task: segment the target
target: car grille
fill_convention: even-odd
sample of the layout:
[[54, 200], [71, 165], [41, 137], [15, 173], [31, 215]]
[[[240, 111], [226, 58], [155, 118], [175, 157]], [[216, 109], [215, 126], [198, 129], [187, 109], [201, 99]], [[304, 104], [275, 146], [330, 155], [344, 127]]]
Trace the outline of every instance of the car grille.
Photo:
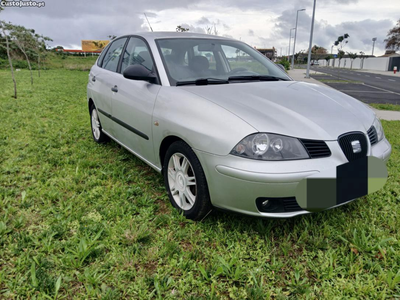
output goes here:
[[285, 211], [286, 212], [294, 212], [303, 210], [298, 204], [295, 198], [294, 197], [292, 198], [285, 198], [283, 199], [283, 203]]
[[325, 142], [324, 141], [312, 140], [308, 140], [302, 139], [301, 141], [306, 149], [311, 158], [320, 158], [327, 157], [331, 156], [331, 152], [329, 148]]
[[374, 126], [372, 126], [368, 131], [367, 133], [370, 141], [371, 145], [373, 145], [377, 143], [377, 134], [376, 130]]
[[256, 205], [258, 209], [260, 212], [271, 213], [276, 213], [295, 212], [304, 210], [298, 205], [298, 204], [295, 197], [281, 198], [277, 198], [261, 197], [256, 199]]
[[[341, 148], [345, 155], [348, 160], [349, 161], [353, 161], [361, 158], [366, 156], [367, 154], [368, 146], [366, 136], [362, 133], [354, 132], [352, 133], [348, 133], [340, 136], [338, 140]], [[361, 148], [361, 152], [358, 153], [354, 153], [352, 144], [350, 144], [354, 141], [359, 141], [360, 143]]]

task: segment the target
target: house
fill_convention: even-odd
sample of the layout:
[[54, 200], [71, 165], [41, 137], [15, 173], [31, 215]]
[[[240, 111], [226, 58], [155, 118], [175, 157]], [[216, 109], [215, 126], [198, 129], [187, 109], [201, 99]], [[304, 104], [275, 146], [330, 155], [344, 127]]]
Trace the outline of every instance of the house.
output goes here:
[[271, 48], [254, 48], [257, 50], [265, 56], [269, 58], [270, 60], [275, 61], [277, 57], [277, 52], [275, 48], [273, 47]]

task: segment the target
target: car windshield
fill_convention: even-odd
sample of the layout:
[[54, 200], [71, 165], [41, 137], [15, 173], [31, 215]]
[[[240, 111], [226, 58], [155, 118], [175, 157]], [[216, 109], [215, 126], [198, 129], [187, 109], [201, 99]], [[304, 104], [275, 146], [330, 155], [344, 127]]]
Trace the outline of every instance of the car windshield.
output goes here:
[[160, 39], [156, 40], [157, 45], [165, 67], [171, 85], [198, 84], [219, 84], [236, 82], [257, 81], [266, 81], [291, 80], [283, 71], [266, 57], [253, 48], [242, 42], [230, 40], [218, 39], [196, 38], [172, 38], [170, 39]]

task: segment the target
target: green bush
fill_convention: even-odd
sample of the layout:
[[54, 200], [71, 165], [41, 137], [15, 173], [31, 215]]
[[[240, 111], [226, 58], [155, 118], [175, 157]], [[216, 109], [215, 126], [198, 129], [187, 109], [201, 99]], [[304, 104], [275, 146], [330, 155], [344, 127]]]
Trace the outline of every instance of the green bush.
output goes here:
[[[30, 69], [26, 60], [14, 60], [12, 61], [14, 69]], [[8, 69], [9, 67], [9, 63], [8, 59], [0, 59], [0, 69]], [[37, 64], [31, 61], [31, 66], [32, 70], [36, 70], [37, 68]]]
[[281, 59], [280, 61], [276, 62], [276, 64], [280, 64], [284, 66], [286, 70], [290, 70], [290, 62], [285, 58]]
[[0, 69], [2, 69], [8, 67], [8, 61], [9, 60], [5, 59], [0, 58]]

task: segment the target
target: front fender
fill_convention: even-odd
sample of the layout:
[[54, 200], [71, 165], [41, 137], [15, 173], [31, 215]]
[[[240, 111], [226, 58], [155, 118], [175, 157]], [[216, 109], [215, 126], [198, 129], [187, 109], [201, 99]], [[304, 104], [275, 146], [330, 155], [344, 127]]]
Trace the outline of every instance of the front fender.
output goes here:
[[166, 136], [177, 136], [189, 144], [192, 148], [217, 155], [227, 155], [238, 142], [248, 135], [257, 131], [256, 129], [237, 116], [220, 106], [199, 96], [195, 95], [177, 87], [162, 87], [159, 92], [153, 113], [153, 124], [158, 124], [158, 126], [153, 126], [153, 138], [155, 151], [159, 151], [161, 143]]

